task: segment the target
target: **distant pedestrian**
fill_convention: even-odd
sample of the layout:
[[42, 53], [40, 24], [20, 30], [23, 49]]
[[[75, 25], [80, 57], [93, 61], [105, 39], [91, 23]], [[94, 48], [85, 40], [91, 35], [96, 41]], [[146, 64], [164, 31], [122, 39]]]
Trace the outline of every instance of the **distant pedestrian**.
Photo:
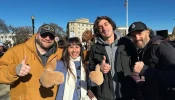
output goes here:
[[[0, 84], [0, 100], [10, 100], [10, 85], [8, 84]], [[0, 42], [0, 59], [4, 54], [4, 46], [2, 42]]]

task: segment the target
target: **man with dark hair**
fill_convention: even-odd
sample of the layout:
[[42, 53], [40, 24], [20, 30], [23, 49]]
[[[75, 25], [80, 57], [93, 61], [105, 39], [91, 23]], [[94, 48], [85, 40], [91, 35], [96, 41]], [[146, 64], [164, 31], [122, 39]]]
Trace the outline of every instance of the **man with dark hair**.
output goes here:
[[23, 99], [28, 100], [41, 100], [45, 99], [50, 100], [54, 100], [56, 95], [57, 90], [57, 86], [55, 86], [51, 88], [45, 88], [40, 85], [40, 81], [39, 80], [41, 75], [44, 71], [46, 69], [54, 70], [55, 69], [57, 60], [61, 58], [62, 50], [57, 47], [57, 44], [54, 39], [56, 34], [55, 29], [52, 25], [48, 24], [43, 24], [38, 30], [37, 34], [34, 35], [28, 40], [24, 43], [11, 48], [4, 54], [0, 60], [0, 83], [10, 84], [10, 98], [13, 100], [19, 100]]
[[139, 61], [135, 63], [134, 68], [134, 72], [140, 74], [140, 76], [144, 76], [145, 77], [145, 81], [143, 85], [142, 92], [143, 92], [144, 100], [175, 100], [175, 92], [173, 88], [175, 84], [175, 78], [174, 80], [175, 74], [175, 49], [171, 44], [164, 40], [164, 38], [160, 36], [152, 36], [151, 37], [150, 32], [147, 27], [143, 22], [135, 22], [131, 24], [128, 30], [129, 31], [129, 35], [131, 35], [133, 42], [141, 51], [139, 54]]
[[64, 48], [66, 43], [65, 40], [59, 40], [58, 43], [58, 47], [60, 48]]
[[97, 38], [97, 42], [91, 47], [89, 61], [89, 68], [92, 72], [93, 71], [95, 70], [95, 66], [99, 63], [101, 71], [103, 74], [104, 80], [102, 84], [98, 86], [94, 87], [91, 87], [94, 93], [98, 100], [130, 100], [134, 99], [134, 92], [136, 85], [135, 81], [133, 80], [131, 76], [132, 68], [133, 65], [136, 60], [136, 50], [132, 43], [130, 39], [125, 37], [121, 38], [114, 32], [116, 28], [116, 24], [115, 23], [112, 19], [107, 16], [100, 16], [99, 18], [98, 16], [94, 23], [94, 32]]

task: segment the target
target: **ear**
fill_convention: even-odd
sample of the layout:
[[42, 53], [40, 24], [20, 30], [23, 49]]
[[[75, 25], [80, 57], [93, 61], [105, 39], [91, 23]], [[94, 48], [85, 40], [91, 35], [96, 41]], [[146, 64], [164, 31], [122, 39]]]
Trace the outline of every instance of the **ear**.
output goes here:
[[36, 40], [38, 38], [40, 34], [38, 32], [36, 35]]

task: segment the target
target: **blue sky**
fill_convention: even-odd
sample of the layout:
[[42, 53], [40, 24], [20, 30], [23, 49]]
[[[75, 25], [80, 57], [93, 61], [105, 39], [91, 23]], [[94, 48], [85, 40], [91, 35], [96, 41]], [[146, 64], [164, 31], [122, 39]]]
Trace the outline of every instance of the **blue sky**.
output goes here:
[[[0, 5], [0, 19], [4, 20], [8, 26], [9, 25], [16, 26], [16, 27], [21, 26], [31, 26], [31, 16], [34, 15], [35, 17], [35, 29], [37, 30], [39, 26], [43, 24], [44, 23], [48, 23], [52, 22], [57, 24], [63, 28], [65, 31], [68, 20], [69, 22], [78, 18], [88, 18], [93, 23], [97, 16], [101, 16], [105, 15], [110, 17], [116, 22], [117, 26], [126, 26], [126, 10], [124, 6], [124, 1], [126, 0], [1, 0]], [[171, 33], [175, 24], [175, 8], [174, 3], [175, 5], [175, 0], [128, 0], [129, 10], [129, 26], [132, 22], [137, 21], [142, 21], [147, 24], [147, 26], [155, 30], [168, 29]]]

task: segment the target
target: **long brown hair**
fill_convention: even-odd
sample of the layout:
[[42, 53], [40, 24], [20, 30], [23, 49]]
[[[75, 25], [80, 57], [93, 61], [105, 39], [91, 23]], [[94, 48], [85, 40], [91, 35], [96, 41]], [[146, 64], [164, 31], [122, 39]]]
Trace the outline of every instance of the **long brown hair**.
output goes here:
[[87, 66], [86, 68], [85, 63], [83, 51], [83, 47], [79, 38], [77, 37], [72, 37], [74, 38], [69, 38], [66, 42], [65, 47], [64, 47], [61, 60], [63, 61], [65, 66], [67, 69], [68, 70], [69, 70], [74, 77], [75, 77], [75, 76], [72, 71], [70, 67], [70, 57], [68, 51], [68, 47], [72, 46], [70, 45], [75, 45], [80, 46], [80, 57], [83, 65], [80, 65], [84, 67], [86, 74], [87, 76]]

